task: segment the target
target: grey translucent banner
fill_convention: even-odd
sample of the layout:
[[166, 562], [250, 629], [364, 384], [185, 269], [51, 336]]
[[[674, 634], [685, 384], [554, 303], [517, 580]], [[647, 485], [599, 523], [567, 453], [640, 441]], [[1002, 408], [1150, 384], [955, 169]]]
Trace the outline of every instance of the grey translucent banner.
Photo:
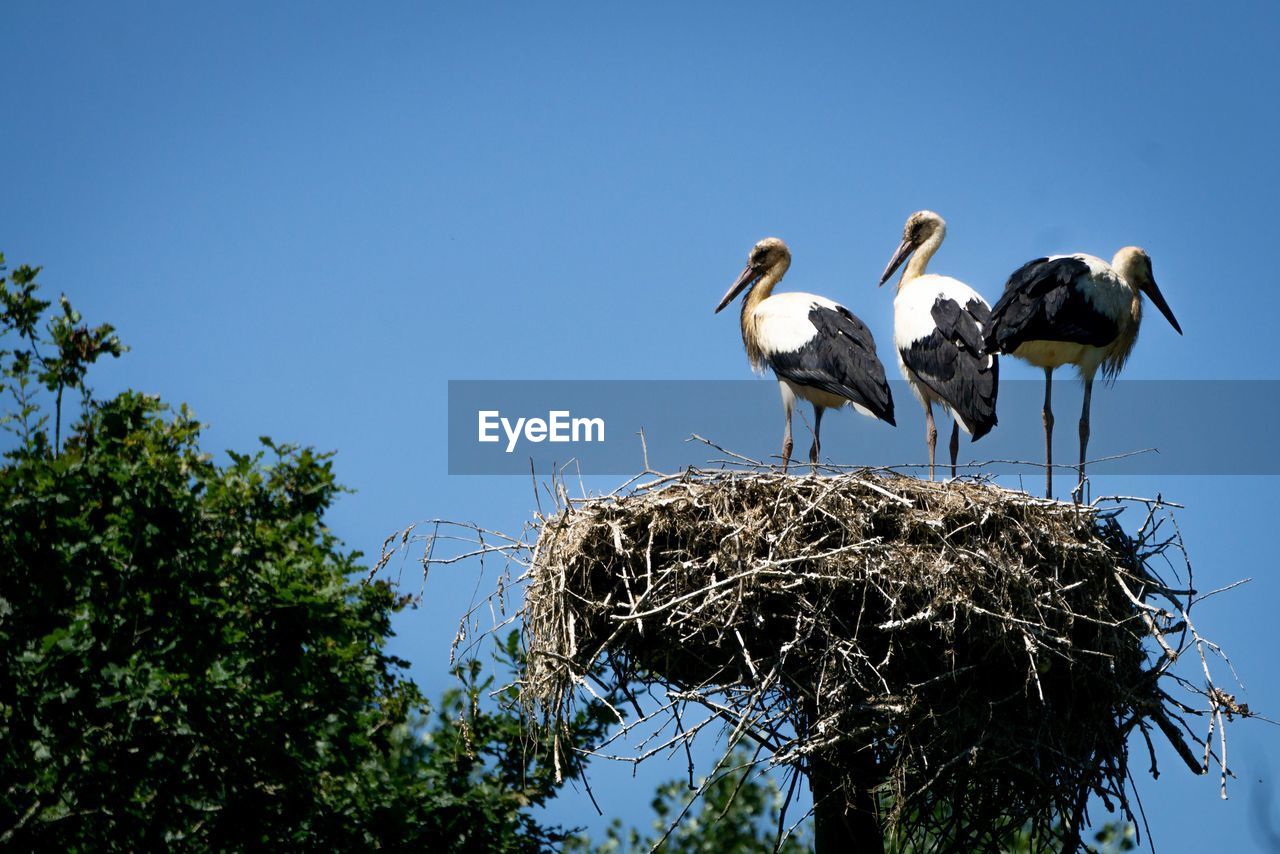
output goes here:
[[[645, 452], [651, 470], [668, 472], [726, 457], [707, 444], [690, 440], [695, 433], [728, 450], [758, 460], [778, 463], [783, 430], [783, 415], [777, 383], [770, 380], [714, 381], [484, 381], [449, 381], [448, 398], [448, 470], [450, 474], [544, 475], [567, 465], [584, 474], [631, 475], [645, 468]], [[1180, 381], [1120, 381], [1111, 386], [1095, 383], [1088, 454], [1091, 474], [1280, 475], [1280, 461], [1271, 444], [1280, 410], [1280, 381], [1212, 380]], [[827, 412], [822, 425], [822, 461], [830, 464], [896, 467], [927, 462], [923, 409], [903, 381], [892, 382], [897, 428], [846, 410]], [[968, 470], [995, 474], [1030, 473], [1045, 459], [1042, 421], [1043, 380], [1002, 381], [998, 405], [999, 426], [975, 444], [962, 433], [959, 460]], [[1054, 464], [1073, 464], [1077, 460], [1081, 384], [1064, 370], [1053, 385]], [[802, 401], [795, 410], [793, 460], [807, 460], [813, 411]], [[949, 420], [938, 410], [938, 462], [948, 459]]]

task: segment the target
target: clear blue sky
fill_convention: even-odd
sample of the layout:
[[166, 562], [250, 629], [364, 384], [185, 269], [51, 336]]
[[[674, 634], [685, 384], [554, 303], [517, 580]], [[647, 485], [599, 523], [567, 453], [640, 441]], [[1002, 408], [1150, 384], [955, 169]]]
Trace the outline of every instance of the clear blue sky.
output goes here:
[[[1187, 335], [1179, 339], [1153, 311], [1125, 376], [1145, 378], [1276, 378], [1274, 325], [1280, 306], [1267, 254], [1274, 243], [1280, 11], [1274, 4], [877, 4], [418, 4], [226, 3], [199, 11], [161, 3], [22, 3], [1, 11], [0, 247], [12, 263], [44, 263], [46, 286], [67, 291], [90, 320], [112, 320], [134, 351], [96, 374], [100, 393], [133, 386], [190, 404], [209, 425], [209, 449], [250, 448], [261, 433], [339, 451], [338, 472], [358, 493], [343, 500], [330, 521], [350, 545], [375, 552], [386, 533], [416, 519], [447, 515], [514, 530], [531, 510], [528, 480], [446, 476], [444, 383], [451, 378], [739, 378], [748, 375], [734, 318], [710, 313], [755, 240], [771, 233], [787, 238], [796, 257], [787, 284], [840, 298], [870, 324], [890, 362], [891, 293], [873, 287], [910, 211], [929, 206], [949, 219], [949, 240], [932, 265], [994, 297], [1011, 269], [1038, 254], [1082, 250], [1109, 257], [1121, 244], [1143, 244]], [[1276, 479], [1202, 477], [1103, 481], [1097, 491], [1161, 492], [1189, 505], [1182, 522], [1204, 588], [1254, 575], [1252, 586], [1206, 605], [1200, 625], [1232, 652], [1254, 706], [1277, 717], [1272, 526]], [[1164, 776], [1153, 784], [1133, 757], [1148, 816], [1164, 851], [1251, 850], [1254, 798], [1280, 764], [1276, 730], [1254, 723], [1233, 728], [1234, 799], [1219, 803], [1214, 780], [1190, 778], [1166, 751]], [[445, 687], [448, 639], [476, 581], [465, 569], [433, 575], [424, 606], [400, 619], [398, 645], [429, 693]], [[638, 819], [635, 791], [607, 773], [595, 792], [607, 810]], [[921, 431], [919, 412], [904, 404], [899, 429]], [[581, 799], [556, 809], [569, 822], [589, 810]], [[830, 433], [851, 429], [847, 414], [827, 423]], [[1010, 361], [1006, 377], [1035, 376]], [[1122, 405], [1099, 390], [1094, 406]]]

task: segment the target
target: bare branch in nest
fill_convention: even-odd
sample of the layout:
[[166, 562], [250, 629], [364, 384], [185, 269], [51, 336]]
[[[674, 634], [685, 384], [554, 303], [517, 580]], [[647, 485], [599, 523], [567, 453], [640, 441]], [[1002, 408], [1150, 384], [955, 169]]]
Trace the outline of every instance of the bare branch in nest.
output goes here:
[[[1221, 652], [1199, 634], [1190, 616], [1197, 595], [1170, 504], [1159, 498], [1101, 499], [1089, 507], [1044, 500], [982, 482], [931, 483], [880, 470], [847, 470], [828, 476], [790, 476], [762, 467], [662, 474], [597, 499], [561, 499], [553, 512], [538, 516], [524, 537], [496, 540], [493, 532], [471, 529], [488, 553], [522, 569], [527, 666], [519, 692], [530, 718], [560, 732], [581, 698], [632, 709], [624, 733], [650, 732], [631, 762], [679, 748], [715, 721], [727, 726], [730, 744], [747, 737], [762, 747], [758, 762], [812, 775], [816, 763], [850, 809], [870, 807], [885, 838], [897, 846], [985, 849], [1029, 827], [1033, 846], [1061, 847], [1055, 823], [1077, 840], [1091, 794], [1131, 820], [1128, 737], [1136, 726], [1146, 739], [1157, 729], [1196, 774], [1217, 760], [1226, 789], [1225, 721], [1251, 711], [1214, 683], [1208, 660]], [[1200, 661], [1202, 685], [1178, 676], [1170, 669], [1192, 648]], [[1116, 508], [1137, 508], [1142, 527], [1127, 535]], [[1206, 737], [1200, 740], [1186, 727], [1188, 715], [1206, 719]], [[448, 562], [435, 531], [427, 564]], [[1187, 739], [1205, 748], [1205, 759], [1197, 758]]]

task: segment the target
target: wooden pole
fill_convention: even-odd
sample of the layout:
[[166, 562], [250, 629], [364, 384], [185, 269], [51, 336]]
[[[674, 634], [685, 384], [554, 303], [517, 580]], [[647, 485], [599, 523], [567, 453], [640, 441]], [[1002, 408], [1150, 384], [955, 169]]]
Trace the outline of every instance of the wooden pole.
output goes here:
[[880, 854], [884, 849], [884, 840], [878, 817], [875, 790], [880, 783], [879, 772], [870, 749], [855, 750], [838, 748], [830, 753], [810, 757], [809, 780], [814, 799], [815, 833], [815, 854]]

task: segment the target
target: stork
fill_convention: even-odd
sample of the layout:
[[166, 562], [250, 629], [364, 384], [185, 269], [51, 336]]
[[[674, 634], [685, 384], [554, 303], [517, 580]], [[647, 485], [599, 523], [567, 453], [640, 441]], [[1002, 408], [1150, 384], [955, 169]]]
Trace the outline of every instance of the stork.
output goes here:
[[810, 402], [814, 409], [813, 442], [808, 459], [816, 467], [820, 449], [820, 427], [824, 411], [849, 404], [860, 413], [894, 424], [892, 395], [870, 331], [849, 309], [821, 296], [798, 292], [771, 294], [790, 266], [791, 254], [786, 244], [779, 238], [766, 238], [754, 245], [745, 268], [715, 309], [717, 314], [746, 289], [741, 311], [741, 331], [748, 358], [754, 370], [772, 369], [779, 382], [786, 419], [782, 449], [783, 471], [787, 468], [793, 445], [791, 428], [793, 408], [797, 397]]
[[1111, 382], [1123, 367], [1135, 344], [1142, 316], [1142, 295], [1146, 294], [1178, 333], [1183, 332], [1154, 280], [1151, 261], [1145, 250], [1130, 245], [1117, 251], [1110, 265], [1099, 258], [1085, 254], [1063, 255], [1034, 259], [1010, 275], [1003, 294], [994, 307], [984, 331], [985, 344], [994, 352], [1010, 353], [1044, 370], [1046, 387], [1042, 415], [1045, 434], [1046, 497], [1052, 497], [1052, 430], [1051, 387], [1053, 370], [1068, 364], [1076, 365], [1085, 388], [1079, 427], [1079, 478], [1073, 497], [1081, 501], [1084, 483], [1092, 385], [1100, 366], [1105, 380]]
[[998, 424], [995, 411], [998, 385], [998, 360], [986, 350], [981, 331], [990, 315], [990, 306], [975, 290], [955, 278], [926, 273], [927, 265], [946, 237], [946, 222], [939, 214], [924, 209], [912, 214], [906, 221], [901, 242], [879, 280], [882, 287], [908, 257], [912, 258], [900, 278], [894, 303], [894, 343], [901, 373], [925, 410], [930, 479], [933, 480], [937, 436], [933, 408], [936, 402], [952, 415], [953, 423], [950, 441], [951, 477], [955, 478], [961, 428], [976, 442]]

